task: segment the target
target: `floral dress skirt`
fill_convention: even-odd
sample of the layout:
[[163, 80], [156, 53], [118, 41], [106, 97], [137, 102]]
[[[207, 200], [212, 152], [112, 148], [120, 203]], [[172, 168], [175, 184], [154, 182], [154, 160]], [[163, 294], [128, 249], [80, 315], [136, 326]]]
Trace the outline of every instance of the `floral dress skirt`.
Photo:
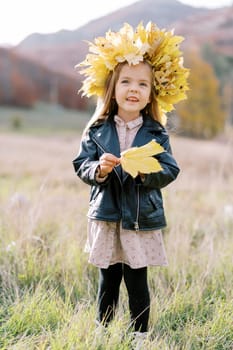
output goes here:
[[89, 254], [89, 263], [101, 268], [108, 268], [110, 265], [118, 263], [124, 263], [135, 269], [150, 266], [167, 266], [168, 264], [161, 230], [147, 231], [135, 231], [123, 229], [121, 223], [100, 221], [90, 219], [88, 222], [88, 235], [84, 250]]

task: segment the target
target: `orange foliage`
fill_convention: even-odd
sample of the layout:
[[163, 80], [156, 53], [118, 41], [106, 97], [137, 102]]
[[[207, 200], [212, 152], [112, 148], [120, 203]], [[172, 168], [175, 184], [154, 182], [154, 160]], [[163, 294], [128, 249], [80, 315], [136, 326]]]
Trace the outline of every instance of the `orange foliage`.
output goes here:
[[190, 90], [188, 93], [188, 99], [181, 103], [176, 108], [180, 123], [179, 127], [181, 133], [188, 136], [204, 138], [210, 138], [215, 136], [223, 130], [225, 122], [225, 113], [221, 105], [221, 99], [219, 93], [219, 83], [211, 66], [199, 57], [196, 52], [190, 52], [186, 58], [186, 65], [188, 65], [190, 69], [190, 75], [189, 80]]
[[0, 104], [16, 105], [21, 106], [32, 107], [36, 101], [44, 101], [50, 103], [62, 104], [64, 107], [76, 109], [86, 109], [86, 100], [81, 98], [77, 93], [78, 89], [77, 82], [75, 78], [59, 72], [55, 72], [31, 60], [22, 57], [10, 50], [0, 48]]

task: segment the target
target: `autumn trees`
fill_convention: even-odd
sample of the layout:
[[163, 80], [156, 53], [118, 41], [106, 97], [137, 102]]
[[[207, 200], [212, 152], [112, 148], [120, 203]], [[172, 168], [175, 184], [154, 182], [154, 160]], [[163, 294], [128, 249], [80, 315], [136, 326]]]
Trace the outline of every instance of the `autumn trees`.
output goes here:
[[187, 100], [177, 105], [178, 127], [179, 133], [188, 136], [209, 139], [221, 133], [224, 129], [226, 121], [226, 107], [220, 86], [220, 82], [217, 78], [213, 66], [205, 61], [196, 51], [186, 53], [186, 64], [190, 69], [189, 85], [190, 89]]
[[[176, 128], [179, 134], [190, 137], [203, 138], [208, 139], [216, 136], [223, 131], [227, 123], [233, 126], [233, 59], [223, 56], [219, 54], [209, 47], [206, 47], [202, 52], [204, 58], [202, 58], [200, 52], [185, 52], [185, 66], [190, 68], [189, 85], [190, 89], [186, 100], [177, 104], [175, 112], [177, 124]], [[77, 78], [71, 77], [58, 72], [54, 72], [43, 66], [19, 56], [10, 50], [0, 48], [0, 106], [5, 104], [32, 108], [37, 101], [42, 101], [55, 104], [59, 104], [67, 108], [82, 110], [92, 109], [91, 103], [77, 93], [82, 83]]]
[[0, 105], [13, 105], [21, 107], [33, 107], [36, 102], [41, 101], [50, 103], [59, 104], [67, 108], [80, 109], [85, 109], [87, 103], [77, 93], [80, 86], [75, 78], [64, 74], [60, 72], [51, 71], [46, 67], [38, 63], [20, 56], [12, 51], [4, 48], [0, 48]]

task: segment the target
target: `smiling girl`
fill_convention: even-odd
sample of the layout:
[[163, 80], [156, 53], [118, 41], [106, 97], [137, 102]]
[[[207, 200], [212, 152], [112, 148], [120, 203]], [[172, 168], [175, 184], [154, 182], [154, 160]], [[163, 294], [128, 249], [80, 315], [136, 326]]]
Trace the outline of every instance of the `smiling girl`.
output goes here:
[[[89, 96], [95, 94], [101, 98], [101, 106], [96, 111], [84, 131], [77, 157], [73, 161], [75, 172], [86, 184], [90, 185], [90, 203], [88, 213], [88, 235], [85, 249], [89, 254], [89, 262], [99, 268], [98, 311], [98, 321], [106, 327], [113, 318], [118, 303], [121, 281], [124, 279], [128, 294], [132, 328], [136, 332], [144, 333], [148, 331], [148, 324], [150, 308], [150, 297], [147, 279], [147, 266], [164, 266], [168, 264], [161, 231], [166, 225], [161, 189], [175, 180], [179, 172], [179, 168], [172, 154], [168, 134], [162, 123], [164, 118], [159, 102], [160, 92], [167, 88], [165, 82], [158, 91], [159, 84], [156, 80], [156, 74], [158, 70], [154, 63], [159, 51], [155, 52], [155, 35], [159, 36], [162, 43], [163, 34], [155, 25], [149, 24], [146, 29], [140, 24], [135, 32], [130, 25], [126, 25], [117, 33], [107, 33], [105, 38], [98, 38], [95, 43], [96, 53], [88, 56], [86, 61], [80, 65], [89, 66], [83, 72], [87, 77], [83, 85], [83, 92]], [[155, 157], [163, 167], [161, 171], [144, 174], [140, 173], [134, 178], [122, 169], [120, 157], [122, 152], [132, 147], [138, 147], [148, 144], [152, 139], [163, 147], [164, 151]], [[186, 77], [188, 71], [176, 63], [172, 69]], [[104, 70], [103, 66], [109, 67], [115, 58], [115, 64], [113, 68]], [[148, 46], [142, 40], [146, 36], [142, 34], [147, 34]], [[122, 60], [122, 47], [126, 50], [124, 58]], [[122, 39], [120, 43], [114, 40], [115, 36]], [[171, 71], [170, 79], [176, 74]], [[179, 54], [176, 48], [176, 61]], [[132, 63], [127, 57], [133, 57]], [[181, 99], [177, 91], [177, 100]], [[141, 46], [138, 41], [141, 37]], [[108, 49], [112, 44], [112, 50]], [[106, 58], [109, 57], [109, 65]]]

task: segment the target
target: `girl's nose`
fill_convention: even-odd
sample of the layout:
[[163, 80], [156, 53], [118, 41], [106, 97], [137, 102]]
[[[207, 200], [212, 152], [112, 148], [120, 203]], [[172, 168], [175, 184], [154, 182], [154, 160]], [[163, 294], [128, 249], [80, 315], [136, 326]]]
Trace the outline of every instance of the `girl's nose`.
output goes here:
[[135, 86], [131, 86], [129, 89], [129, 91], [133, 92], [137, 92], [137, 87]]

